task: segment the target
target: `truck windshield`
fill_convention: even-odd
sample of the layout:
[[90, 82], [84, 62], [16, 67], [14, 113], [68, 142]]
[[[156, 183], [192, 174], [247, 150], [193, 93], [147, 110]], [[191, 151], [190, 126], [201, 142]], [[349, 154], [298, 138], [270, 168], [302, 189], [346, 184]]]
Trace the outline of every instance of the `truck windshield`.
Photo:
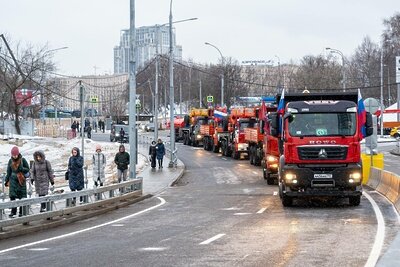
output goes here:
[[239, 124], [239, 129], [240, 131], [244, 131], [245, 128], [254, 128], [255, 126], [255, 122], [256, 124], [255, 120], [243, 120], [245, 121], [240, 121]]
[[289, 132], [291, 136], [351, 136], [355, 134], [356, 128], [356, 113], [298, 113], [293, 115], [293, 119], [288, 119], [289, 125]]

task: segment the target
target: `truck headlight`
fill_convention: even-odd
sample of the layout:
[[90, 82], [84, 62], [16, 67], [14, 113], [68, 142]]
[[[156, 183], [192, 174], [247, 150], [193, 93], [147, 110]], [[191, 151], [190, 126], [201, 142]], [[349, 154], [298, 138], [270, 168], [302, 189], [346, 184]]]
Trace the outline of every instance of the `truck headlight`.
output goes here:
[[277, 157], [271, 156], [270, 155], [267, 157], [267, 161], [270, 163], [277, 162], [278, 161]]
[[238, 146], [238, 150], [243, 151], [241, 150], [246, 150], [247, 148], [247, 144], [241, 143], [239, 143]]
[[356, 183], [360, 182], [361, 178], [362, 177], [360, 172], [354, 172], [350, 174], [349, 177], [349, 183]]
[[197, 135], [196, 136], [197, 139], [201, 139], [202, 137], [203, 136], [199, 134]]
[[289, 182], [297, 183], [297, 179], [295, 178], [297, 178], [295, 174], [290, 173], [286, 173], [285, 176], [285, 181], [289, 183], [291, 183]]

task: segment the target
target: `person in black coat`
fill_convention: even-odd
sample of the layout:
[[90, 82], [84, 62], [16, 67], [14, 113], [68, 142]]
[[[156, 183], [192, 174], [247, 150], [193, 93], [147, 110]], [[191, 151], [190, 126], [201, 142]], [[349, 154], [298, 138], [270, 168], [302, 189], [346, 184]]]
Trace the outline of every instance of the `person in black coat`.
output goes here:
[[156, 142], [154, 141], [153, 140], [149, 148], [149, 154], [151, 163], [151, 167], [154, 169], [156, 166]]
[[[83, 169], [84, 161], [82, 156], [80, 156], [80, 152], [79, 148], [75, 147], [72, 150], [72, 155], [69, 159], [68, 166], [68, 174], [69, 186], [71, 191], [79, 191], [83, 189], [84, 187], [84, 176]], [[72, 202], [75, 202], [75, 198], [74, 201]]]
[[156, 156], [158, 161], [159, 169], [163, 168], [163, 158], [165, 154], [165, 147], [161, 139], [158, 139], [158, 142], [156, 146]]

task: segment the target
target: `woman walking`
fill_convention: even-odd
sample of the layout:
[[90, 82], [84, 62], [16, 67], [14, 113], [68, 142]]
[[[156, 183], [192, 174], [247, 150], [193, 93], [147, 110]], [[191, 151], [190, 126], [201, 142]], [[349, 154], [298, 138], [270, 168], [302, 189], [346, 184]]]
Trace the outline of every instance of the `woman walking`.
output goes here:
[[[29, 166], [27, 161], [22, 156], [19, 151], [18, 147], [14, 146], [11, 150], [11, 157], [9, 161], [8, 160], [7, 173], [5, 179], [5, 186], [10, 187], [9, 192], [9, 196], [11, 201], [18, 199], [27, 198], [26, 181], [25, 176], [29, 175]], [[13, 217], [16, 215], [17, 207], [11, 208], [11, 213], [8, 217]], [[22, 216], [22, 208], [24, 207], [19, 207], [19, 216]]]
[[151, 164], [151, 168], [153, 168], [153, 170], [156, 166], [156, 151], [157, 153], [156, 146], [156, 142], [154, 141], [152, 141], [150, 146], [149, 149], [149, 153]]
[[[33, 153], [34, 161], [31, 167], [31, 183], [35, 185], [35, 189], [39, 197], [46, 196], [48, 193], [49, 187], [49, 183], [54, 186], [54, 174], [50, 162], [46, 160], [45, 155], [43, 151], [37, 151]], [[47, 210], [46, 203], [41, 203], [41, 207], [40, 212], [44, 212]]]
[[102, 153], [102, 149], [100, 145], [98, 143], [96, 146], [96, 151], [92, 158], [93, 170], [93, 178], [95, 187], [99, 186], [103, 186], [103, 184], [105, 181], [105, 174], [106, 158], [104, 154]]
[[165, 154], [165, 147], [161, 139], [158, 139], [158, 142], [156, 146], [156, 155], [158, 162], [159, 169], [163, 168], [163, 158]]
[[[79, 191], [83, 189], [84, 187], [84, 180], [83, 167], [84, 163], [82, 155], [81, 157], [79, 148], [75, 147], [72, 150], [72, 155], [69, 159], [68, 166], [68, 174], [69, 186], [71, 191]], [[74, 197], [73, 204], [74, 205], [76, 201]]]

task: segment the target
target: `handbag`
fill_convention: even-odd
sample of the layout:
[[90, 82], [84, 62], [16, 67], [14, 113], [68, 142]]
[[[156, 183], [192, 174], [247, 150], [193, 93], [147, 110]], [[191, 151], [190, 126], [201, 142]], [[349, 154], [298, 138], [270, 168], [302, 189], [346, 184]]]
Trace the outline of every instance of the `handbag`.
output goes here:
[[65, 174], [65, 180], [69, 180], [69, 172], [68, 170]]

